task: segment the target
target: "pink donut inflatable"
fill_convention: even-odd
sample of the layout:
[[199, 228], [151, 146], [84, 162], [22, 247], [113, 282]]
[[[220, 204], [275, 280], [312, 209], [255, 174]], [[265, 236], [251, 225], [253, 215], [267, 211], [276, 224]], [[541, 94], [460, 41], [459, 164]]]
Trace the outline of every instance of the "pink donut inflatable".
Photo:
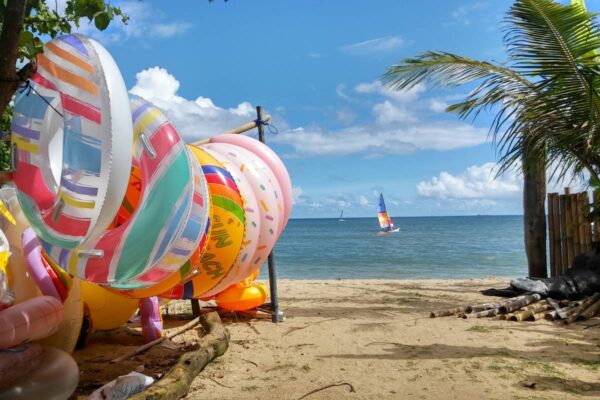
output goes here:
[[284, 205], [284, 217], [280, 226], [279, 232], [283, 232], [283, 228], [285, 228], [290, 216], [292, 205], [292, 186], [289, 174], [284, 164], [274, 151], [269, 147], [257, 140], [241, 134], [222, 134], [210, 139], [210, 143], [226, 143], [239, 146], [252, 152], [265, 162], [275, 175], [280, 186]]
[[0, 349], [11, 347], [50, 336], [54, 332], [60, 327], [63, 321], [63, 307], [60, 301], [53, 297], [47, 296], [43, 296], [30, 299], [22, 303], [17, 304], [0, 312]]
[[0, 350], [0, 390], [10, 387], [13, 383], [26, 376], [40, 365], [43, 348], [39, 343], [30, 343], [25, 345], [3, 350]]

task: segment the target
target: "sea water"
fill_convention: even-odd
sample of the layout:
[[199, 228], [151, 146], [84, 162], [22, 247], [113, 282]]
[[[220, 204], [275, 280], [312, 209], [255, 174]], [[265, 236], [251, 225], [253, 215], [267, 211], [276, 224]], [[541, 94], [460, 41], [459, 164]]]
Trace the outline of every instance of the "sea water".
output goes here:
[[[376, 218], [351, 218], [340, 221], [336, 219], [291, 219], [274, 250], [278, 278], [307, 279], [418, 279], [477, 278], [489, 276], [516, 277], [528, 275], [524, 246], [522, 216], [460, 216], [456, 217], [422, 217], [392, 218], [399, 232], [383, 236], [378, 236], [379, 226]], [[268, 277], [266, 262], [261, 271], [261, 278]]]

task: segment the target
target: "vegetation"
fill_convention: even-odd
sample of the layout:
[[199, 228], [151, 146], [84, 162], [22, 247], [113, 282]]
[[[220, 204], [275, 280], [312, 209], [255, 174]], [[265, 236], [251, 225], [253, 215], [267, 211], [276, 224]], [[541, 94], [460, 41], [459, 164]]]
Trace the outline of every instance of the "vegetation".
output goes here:
[[600, 31], [593, 14], [587, 13], [580, 0], [569, 6], [549, 0], [517, 0], [509, 10], [504, 21], [505, 41], [509, 57], [504, 63], [486, 62], [445, 52], [430, 51], [413, 58], [406, 59], [388, 69], [383, 78], [387, 85], [396, 90], [408, 89], [422, 82], [438, 85], [453, 86], [475, 84], [475, 88], [461, 101], [448, 107], [447, 111], [457, 113], [461, 118], [476, 117], [483, 111], [492, 111], [494, 116], [490, 131], [500, 158], [500, 173], [514, 166], [521, 168], [524, 179], [524, 210], [525, 244], [530, 276], [547, 277], [545, 204], [546, 184], [546, 172], [549, 165], [558, 166], [550, 172], [560, 176], [570, 169], [577, 173], [589, 172], [593, 181], [600, 183], [600, 100], [598, 93], [600, 86], [600, 70], [597, 63], [597, 50], [600, 45]]

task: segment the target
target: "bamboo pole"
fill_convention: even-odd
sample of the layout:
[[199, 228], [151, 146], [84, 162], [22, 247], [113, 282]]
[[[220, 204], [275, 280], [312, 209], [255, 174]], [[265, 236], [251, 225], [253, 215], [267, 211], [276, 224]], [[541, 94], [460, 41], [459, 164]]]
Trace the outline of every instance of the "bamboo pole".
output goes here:
[[548, 312], [544, 313], [544, 319], [551, 321], [566, 319], [579, 304], [576, 303], [571, 305], [561, 308], [561, 313], [556, 310], [546, 311]]
[[503, 305], [498, 309], [498, 313], [503, 314], [509, 313], [513, 311], [538, 301], [542, 299], [542, 295], [535, 293], [533, 294], [527, 295], [520, 299], [511, 300]]
[[589, 196], [587, 191], [581, 193], [582, 201], [582, 215], [584, 216], [583, 225], [584, 234], [585, 240], [585, 252], [592, 251], [592, 238], [591, 223], [589, 215], [590, 211], [590, 207]]
[[559, 197], [558, 193], [552, 193], [552, 199], [553, 211], [552, 216], [553, 226], [554, 244], [553, 244], [555, 260], [555, 268], [554, 272], [557, 276], [561, 274], [562, 268], [562, 252], [561, 239], [560, 226], [559, 203]]
[[478, 318], [494, 316], [497, 314], [498, 310], [496, 309], [489, 309], [487, 310], [486, 310], [474, 313], [466, 314], [465, 314], [461, 317], [465, 319]]
[[[558, 210], [555, 209], [556, 205], [555, 206], [554, 199], [559, 195], [556, 193], [548, 193], [548, 233], [550, 248], [550, 276], [557, 276], [556, 272], [558, 268], [559, 263], [560, 253], [556, 251], [556, 247], [557, 237], [556, 238], [557, 230], [556, 221], [554, 215], [558, 213]], [[560, 248], [560, 241], [559, 246]]]
[[520, 313], [525, 311], [532, 310], [540, 306], [544, 300], [540, 300], [539, 302], [532, 303], [528, 305], [515, 310], [513, 312], [501, 314], [499, 315], [498, 319], [516, 321], [515, 316]]
[[[600, 219], [598, 219], [598, 215], [596, 215], [596, 216], [592, 221], [594, 224], [594, 229], [592, 229], [592, 238], [594, 242], [596, 242], [600, 241]], [[593, 205], [593, 210], [597, 212], [600, 207], [600, 192], [595, 191], [592, 193]]]
[[[220, 133], [221, 134], [240, 134], [256, 128], [257, 128], [257, 121], [255, 120], [242, 125], [236, 128]], [[204, 144], [209, 143], [210, 139], [211, 138], [204, 139], [191, 143], [191, 145], [198, 146]], [[262, 121], [266, 123], [266, 122], [270, 121], [271, 117], [270, 115], [266, 115], [262, 117]]]
[[577, 316], [577, 320], [580, 321], [586, 320], [591, 318], [595, 316], [600, 310], [600, 298], [599, 298], [593, 303], [585, 310]]
[[[577, 255], [581, 253], [581, 244], [579, 226], [578, 221], [579, 223], [579, 211], [578, 198], [577, 194], [570, 194], [571, 204], [571, 211], [573, 238], [573, 260]], [[573, 264], [571, 262], [570, 266], [571, 268]]]
[[564, 321], [565, 324], [569, 324], [576, 321], [582, 312], [583, 312], [591, 305], [596, 302], [600, 299], [600, 293], [597, 293], [589, 297], [582, 301], [580, 305], [572, 310], [572, 313]]
[[527, 310], [520, 311], [513, 316], [513, 318], [509, 318], [509, 320], [514, 321], [525, 321], [530, 319], [533, 320], [533, 315], [543, 313], [551, 308], [551, 306], [547, 304], [542, 304], [536, 303], [536, 306]]
[[566, 271], [568, 264], [568, 256], [566, 234], [566, 214], [567, 216], [566, 207], [566, 195], [559, 195], [559, 207], [560, 229], [561, 253], [561, 270], [557, 271], [558, 275], [562, 275]]
[[[570, 194], [565, 194], [565, 216], [566, 234], [567, 256], [567, 260], [566, 267], [567, 269], [571, 267], [574, 259], [575, 246], [574, 239], [573, 209], [572, 198]], [[567, 191], [565, 188], [565, 192]]]
[[438, 311], [430, 312], [430, 318], [449, 316], [456, 314], [464, 313], [467, 309], [464, 307], [457, 307], [459, 308], [447, 309]]

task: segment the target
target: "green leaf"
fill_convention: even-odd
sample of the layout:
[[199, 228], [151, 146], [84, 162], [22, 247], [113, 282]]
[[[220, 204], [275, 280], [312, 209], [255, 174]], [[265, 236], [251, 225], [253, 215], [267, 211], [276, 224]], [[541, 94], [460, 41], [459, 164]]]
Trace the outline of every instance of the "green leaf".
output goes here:
[[110, 22], [110, 18], [108, 14], [106, 13], [99, 13], [94, 19], [94, 21], [96, 28], [102, 31], [106, 29], [108, 26]]

